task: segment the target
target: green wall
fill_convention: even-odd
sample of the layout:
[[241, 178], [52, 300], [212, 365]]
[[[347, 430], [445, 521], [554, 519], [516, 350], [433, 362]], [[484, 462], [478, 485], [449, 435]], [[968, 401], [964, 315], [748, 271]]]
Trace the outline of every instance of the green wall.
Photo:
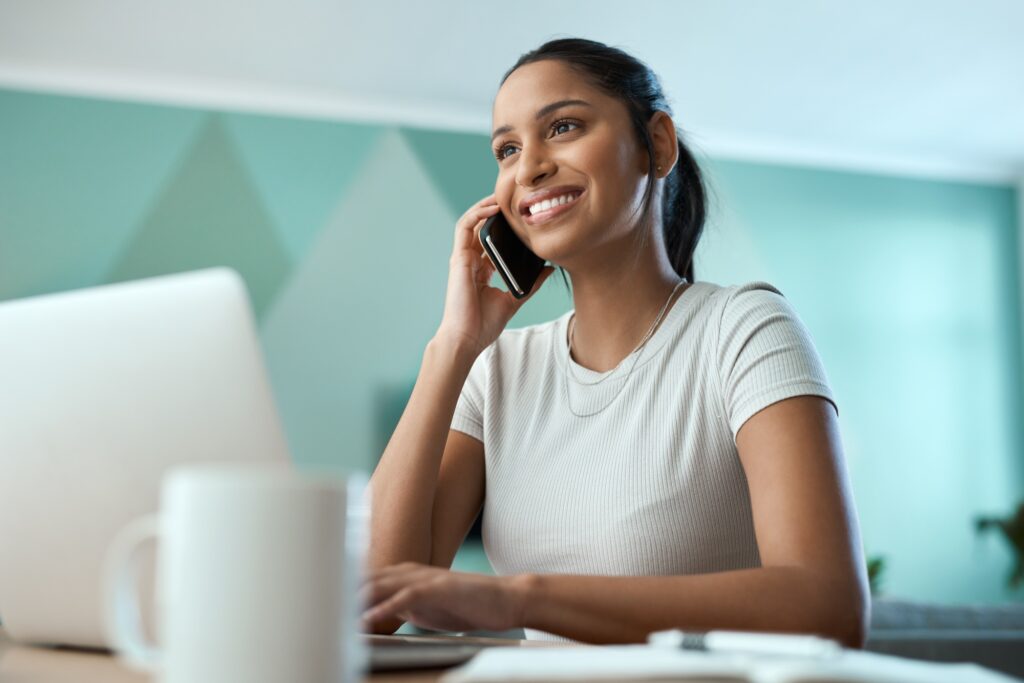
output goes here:
[[[0, 300], [221, 264], [241, 271], [252, 293], [271, 378], [296, 459], [371, 469], [414, 381], [424, 345], [441, 318], [454, 219], [492, 189], [496, 170], [485, 136], [258, 116], [0, 91]], [[886, 593], [943, 602], [1018, 600], [1002, 587], [1012, 558], [1000, 538], [974, 536], [972, 518], [981, 513], [1005, 513], [1024, 496], [1024, 439], [1021, 432], [1022, 384], [1016, 194], [1014, 188], [705, 160], [714, 199], [712, 217], [697, 255], [697, 278], [727, 285], [757, 279], [772, 281], [792, 301], [814, 335], [839, 401], [840, 420], [868, 554], [887, 557]], [[511, 324], [521, 325], [548, 320], [572, 306], [559, 278], [553, 278]], [[460, 566], [487, 566], [470, 553]]]

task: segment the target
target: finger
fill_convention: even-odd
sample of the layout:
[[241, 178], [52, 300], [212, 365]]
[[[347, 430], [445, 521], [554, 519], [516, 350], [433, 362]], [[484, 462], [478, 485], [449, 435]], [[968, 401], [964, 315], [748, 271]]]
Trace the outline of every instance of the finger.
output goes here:
[[413, 584], [424, 581], [430, 576], [430, 572], [404, 572], [376, 578], [371, 582], [366, 583], [360, 590], [360, 595], [364, 596], [367, 605], [377, 603], [393, 594], [404, 587]]
[[358, 594], [359, 604], [365, 609], [369, 609], [387, 599], [407, 585], [407, 582], [400, 582], [383, 580], [379, 580], [360, 589]]
[[493, 204], [474, 209], [467, 213], [456, 225], [454, 244], [454, 251], [465, 250], [476, 251], [480, 249], [478, 238], [478, 234], [486, 220], [497, 213], [500, 209], [497, 204]]
[[484, 196], [475, 203], [474, 206], [481, 206], [492, 203], [496, 203], [496, 194], [497, 193], [493, 192], [488, 195]]
[[476, 221], [475, 217], [481, 210], [497, 206], [497, 202], [493, 194], [482, 199], [473, 205], [462, 214], [456, 222], [461, 224], [471, 223]]
[[496, 269], [494, 265], [491, 261], [485, 251], [480, 254], [480, 262], [477, 274], [477, 282], [481, 284], [488, 284]]
[[480, 240], [480, 233], [487, 220], [499, 213], [500, 209], [497, 205], [490, 206], [481, 208], [475, 216], [476, 220], [466, 225], [460, 234], [463, 241], [461, 248], [470, 250], [473, 252], [479, 252], [483, 250]]
[[432, 574], [436, 572], [437, 568], [415, 563], [402, 563], [379, 570], [373, 578], [365, 582], [359, 589], [359, 599], [364, 606], [371, 606], [382, 601], [404, 587], [424, 580]]
[[419, 599], [422, 594], [416, 587], [406, 587], [387, 600], [364, 612], [362, 616], [363, 620], [371, 622], [376, 621], [391, 616], [396, 616], [400, 613], [411, 609]]

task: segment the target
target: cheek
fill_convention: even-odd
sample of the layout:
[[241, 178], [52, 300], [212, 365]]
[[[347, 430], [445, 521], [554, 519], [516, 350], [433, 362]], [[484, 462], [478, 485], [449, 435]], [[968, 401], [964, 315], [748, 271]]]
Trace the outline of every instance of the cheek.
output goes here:
[[607, 152], [600, 163], [600, 168], [604, 169], [605, 185], [609, 193], [614, 195], [614, 202], [626, 211], [632, 212], [638, 196], [642, 196], [644, 187], [644, 176], [638, 172], [636, 152], [634, 147], [624, 142], [607, 147]]
[[511, 203], [514, 190], [514, 177], [506, 173], [500, 172], [496, 180], [494, 190], [495, 199], [500, 207], [513, 213]]
[[635, 151], [632, 146], [625, 141], [618, 141], [617, 144], [610, 146], [608, 152], [608, 158], [606, 161], [608, 168], [614, 168], [614, 171], [623, 182], [624, 188], [635, 182], [637, 160], [635, 156]]
[[580, 150], [578, 161], [582, 168], [587, 168], [599, 189], [609, 197], [620, 197], [628, 193], [627, 187], [632, 179], [630, 173], [633, 161], [629, 146], [616, 138], [607, 138]]

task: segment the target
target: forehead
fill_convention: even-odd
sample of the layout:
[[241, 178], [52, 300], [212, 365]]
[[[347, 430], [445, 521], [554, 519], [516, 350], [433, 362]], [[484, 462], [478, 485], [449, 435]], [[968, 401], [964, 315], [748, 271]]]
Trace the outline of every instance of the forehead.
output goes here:
[[542, 106], [556, 100], [567, 99], [582, 99], [596, 105], [606, 105], [609, 98], [586, 82], [581, 75], [562, 62], [553, 60], [544, 60], [518, 67], [504, 82], [496, 95], [492, 111], [494, 127], [510, 124], [515, 125], [521, 120], [532, 120], [534, 113]]

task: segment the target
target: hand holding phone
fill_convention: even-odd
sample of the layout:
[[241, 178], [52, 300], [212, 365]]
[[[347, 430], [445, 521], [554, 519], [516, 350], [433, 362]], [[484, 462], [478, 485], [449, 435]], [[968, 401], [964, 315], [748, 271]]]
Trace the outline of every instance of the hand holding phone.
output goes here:
[[545, 260], [533, 253], [514, 232], [501, 210], [486, 220], [479, 232], [479, 239], [488, 257], [514, 297], [518, 299], [524, 299], [532, 290], [545, 265]]
[[[492, 194], [470, 207], [456, 222], [452, 255], [449, 262], [449, 276], [443, 317], [435, 338], [441, 338], [445, 344], [461, 346], [477, 354], [497, 339], [509, 321], [554, 270], [526, 248], [507, 224]], [[513, 296], [502, 289], [488, 284], [497, 269]]]

